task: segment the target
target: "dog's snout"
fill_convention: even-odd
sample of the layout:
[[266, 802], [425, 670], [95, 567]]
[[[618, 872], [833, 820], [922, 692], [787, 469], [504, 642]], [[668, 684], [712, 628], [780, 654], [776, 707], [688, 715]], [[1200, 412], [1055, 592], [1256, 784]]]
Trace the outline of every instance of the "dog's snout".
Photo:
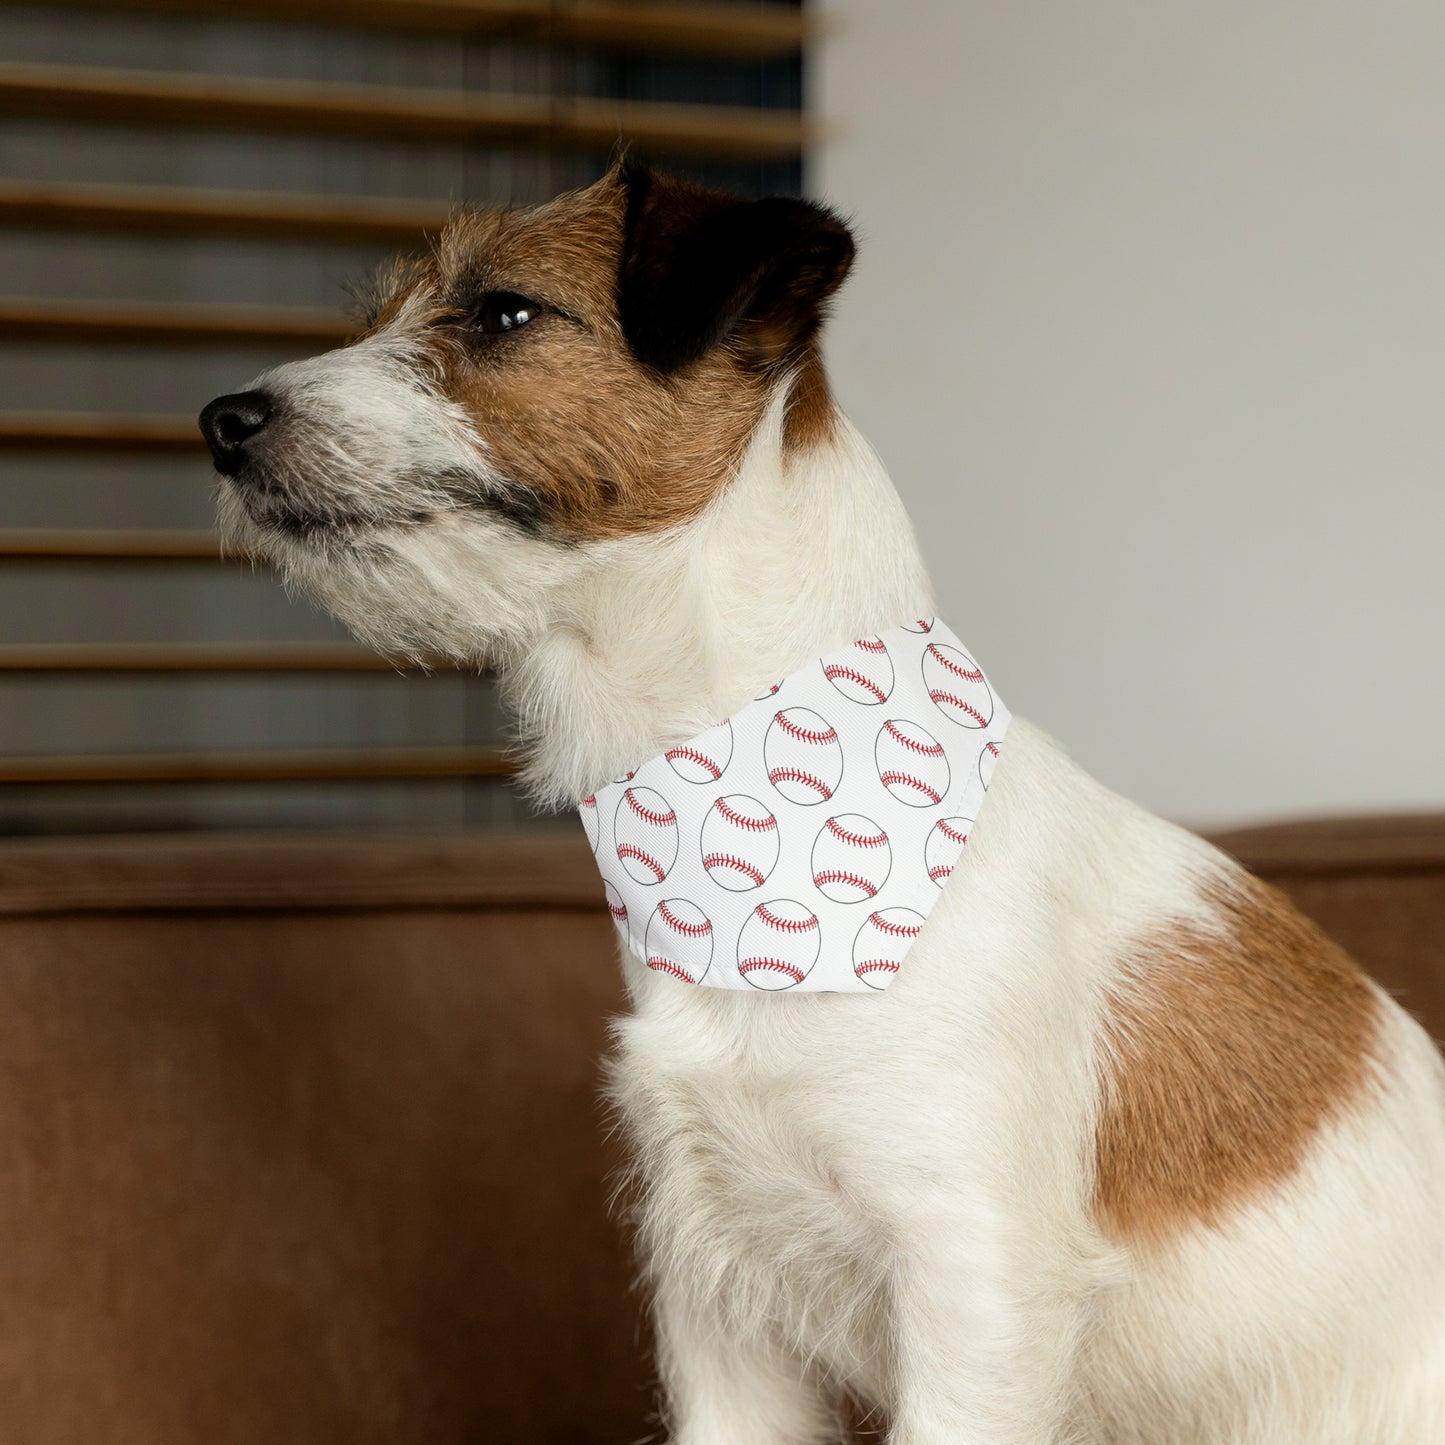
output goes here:
[[265, 428], [273, 413], [273, 399], [263, 391], [249, 391], [219, 397], [209, 403], [200, 413], [199, 424], [218, 471], [227, 476], [235, 475], [244, 463], [247, 442]]

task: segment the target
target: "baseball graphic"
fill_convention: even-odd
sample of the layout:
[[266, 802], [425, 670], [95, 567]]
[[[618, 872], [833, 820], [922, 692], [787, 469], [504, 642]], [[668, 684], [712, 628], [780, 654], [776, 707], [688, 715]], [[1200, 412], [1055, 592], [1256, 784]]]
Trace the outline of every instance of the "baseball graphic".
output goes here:
[[981, 753], [979, 759], [979, 773], [980, 779], [985, 789], [989, 788], [998, 760], [1000, 749], [998, 742], [988, 741]]
[[992, 695], [982, 671], [962, 649], [931, 642], [925, 650], [922, 662], [923, 681], [933, 702], [945, 716], [964, 727], [985, 728], [992, 719], [994, 707]]
[[600, 824], [596, 796], [590, 794], [584, 798], [579, 806], [579, 811], [586, 836], [595, 856], [599, 844]]
[[885, 989], [898, 971], [903, 957], [924, 926], [924, 917], [913, 910], [901, 907], [893, 907], [872, 912], [856, 936], [853, 948], [853, 965], [856, 976], [871, 988]]
[[738, 941], [738, 969], [741, 976], [754, 987], [770, 991], [785, 990], [802, 982], [817, 960], [821, 945], [821, 932], [817, 916], [796, 901], [781, 899], [759, 905], [743, 924]]
[[918, 634], [929, 634], [932, 630], [935, 621], [934, 617], [926, 619], [918, 619], [912, 622], [903, 624], [901, 629]]
[[836, 902], [855, 903], [874, 897], [887, 879], [891, 868], [892, 855], [887, 834], [875, 821], [861, 814], [843, 814], [828, 819], [818, 833], [812, 852], [813, 883], [824, 896]]
[[876, 705], [886, 701], [894, 686], [894, 671], [887, 647], [878, 637], [858, 639], [846, 652], [823, 662], [823, 674], [846, 699], [867, 705]]
[[814, 805], [831, 798], [841, 779], [843, 768], [843, 753], [837, 734], [831, 725], [817, 713], [807, 708], [793, 708], [777, 712], [764, 738], [764, 760], [770, 782], [786, 800], [806, 805]]
[[916, 723], [900, 719], [886, 721], [879, 731], [875, 745], [875, 759], [880, 780], [892, 795], [909, 806], [928, 807], [940, 803], [949, 785], [951, 773], [944, 749], [934, 736]]
[[619, 892], [611, 882], [604, 879], [604, 886], [608, 910], [614, 922], [622, 929], [626, 929], [628, 914], [625, 904]]
[[758, 800], [745, 794], [734, 794], [718, 799], [705, 817], [701, 831], [702, 866], [714, 882], [730, 891], [741, 892], [762, 886], [778, 861], [780, 845], [778, 825], [775, 815]]
[[778, 681], [770, 685], [766, 691], [754, 699], [754, 701], [766, 701], [776, 694], [782, 686], [782, 681]]
[[665, 973], [682, 982], [696, 984], [704, 977], [711, 963], [713, 950], [713, 933], [710, 921], [695, 904], [683, 899], [666, 899], [659, 903], [647, 926], [644, 945], [645, 960], [648, 968]]
[[664, 756], [674, 772], [686, 781], [696, 783], [710, 783], [719, 779], [731, 759], [733, 747], [733, 736], [730, 722], [725, 720], [689, 742], [668, 749]]
[[676, 860], [678, 849], [678, 827], [675, 813], [666, 800], [653, 789], [639, 786], [626, 789], [616, 811], [615, 822], [616, 853], [630, 877], [640, 883], [657, 883], [664, 879]]
[[925, 841], [924, 862], [930, 879], [941, 889], [945, 884], [967, 839], [973, 820], [958, 816], [940, 819], [930, 831]]

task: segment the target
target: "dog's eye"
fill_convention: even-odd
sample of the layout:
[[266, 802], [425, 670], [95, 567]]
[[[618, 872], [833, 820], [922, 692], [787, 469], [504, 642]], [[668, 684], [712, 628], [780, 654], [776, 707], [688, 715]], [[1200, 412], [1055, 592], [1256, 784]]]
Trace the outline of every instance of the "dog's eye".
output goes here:
[[472, 321], [478, 330], [487, 334], [498, 334], [516, 329], [535, 319], [543, 309], [540, 304], [518, 293], [503, 291], [487, 293], [472, 315]]

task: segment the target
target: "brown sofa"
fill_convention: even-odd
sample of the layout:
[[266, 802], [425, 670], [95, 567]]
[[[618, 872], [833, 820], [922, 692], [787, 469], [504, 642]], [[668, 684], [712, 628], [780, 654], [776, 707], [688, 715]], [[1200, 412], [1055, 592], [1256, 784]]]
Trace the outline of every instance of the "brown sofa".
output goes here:
[[[656, 1429], [642, 1313], [620, 1231], [605, 1209], [614, 1156], [598, 1100], [599, 1062], [621, 987], [586, 848], [571, 833], [507, 839], [389, 840], [206, 837], [0, 843], [0, 1439], [27, 1445], [280, 1445], [634, 1442]], [[1445, 817], [1320, 822], [1235, 832], [1220, 841], [1287, 890], [1440, 1034], [1445, 1034]]]

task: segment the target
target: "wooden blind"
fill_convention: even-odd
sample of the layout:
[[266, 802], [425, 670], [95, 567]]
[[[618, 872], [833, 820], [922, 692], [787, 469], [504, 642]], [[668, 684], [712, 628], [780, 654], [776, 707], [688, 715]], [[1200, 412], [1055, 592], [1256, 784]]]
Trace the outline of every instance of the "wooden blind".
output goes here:
[[[0, 258], [0, 346], [0, 757], [0, 831], [298, 822], [300, 785], [317, 822], [507, 822], [518, 814], [487, 782], [511, 771], [487, 679], [403, 669], [358, 647], [239, 558], [223, 559], [209, 529], [208, 468], [194, 413], [213, 393], [237, 389], [267, 365], [344, 343], [352, 325], [339, 282], [395, 250], [421, 247], [460, 198], [489, 203], [535, 200], [595, 175], [621, 135], [661, 159], [745, 191], [796, 189], [803, 150], [817, 138], [797, 99], [807, 21], [799, 5], [714, 0], [343, 0], [60, 0], [40, 6], [0, 3]], [[216, 784], [250, 795], [251, 803], [218, 805]]]

